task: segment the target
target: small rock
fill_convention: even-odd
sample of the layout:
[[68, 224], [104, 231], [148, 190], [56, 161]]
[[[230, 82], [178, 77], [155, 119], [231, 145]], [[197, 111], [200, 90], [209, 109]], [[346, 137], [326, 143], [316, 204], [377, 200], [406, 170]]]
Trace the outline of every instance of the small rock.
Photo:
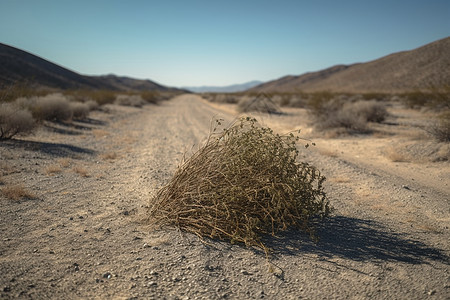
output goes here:
[[3, 288], [3, 292], [10, 292], [11, 290], [12, 289], [8, 286], [7, 286]]
[[144, 243], [143, 248], [149, 248], [150, 246], [146, 243]]
[[430, 296], [435, 294], [437, 292], [435, 290], [431, 290], [426, 294], [430, 295]]
[[404, 185], [402, 185], [402, 188], [407, 190], [411, 190], [408, 186]]
[[109, 272], [103, 274], [103, 278], [110, 279], [112, 276], [113, 275]]
[[84, 217], [82, 216], [77, 217], [80, 219], [84, 219]]
[[137, 257], [136, 260], [139, 261], [143, 259], [142, 257]]
[[129, 211], [125, 211], [124, 210], [123, 215], [128, 216], [129, 215]]
[[148, 285], [151, 286], [155, 286], [158, 284], [154, 281], [150, 281]]
[[240, 270], [240, 272], [244, 275], [250, 275], [250, 273], [248, 271], [244, 270]]

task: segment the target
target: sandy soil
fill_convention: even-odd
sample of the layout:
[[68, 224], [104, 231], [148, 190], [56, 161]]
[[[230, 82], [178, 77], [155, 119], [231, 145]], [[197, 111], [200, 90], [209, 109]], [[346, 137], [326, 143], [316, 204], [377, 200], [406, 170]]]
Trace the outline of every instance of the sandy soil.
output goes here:
[[[108, 111], [94, 112], [89, 120], [70, 124], [48, 124], [33, 136], [0, 143], [0, 190], [19, 183], [36, 196], [32, 199], [10, 200], [0, 193], [0, 298], [66, 299], [71, 298], [177, 299], [247, 299], [251, 298], [286, 299], [450, 299], [450, 204], [450, 166], [448, 162], [431, 162], [425, 158], [417, 161], [400, 151], [407, 146], [432, 142], [428, 140], [419, 143], [422, 137], [414, 123], [420, 121], [412, 112], [395, 109], [390, 125], [379, 125], [376, 135], [325, 139], [308, 127], [308, 115], [301, 109], [286, 109], [287, 114], [279, 116], [257, 116], [262, 122], [281, 132], [302, 128], [305, 138], [312, 138], [317, 145], [301, 151], [301, 159], [317, 166], [327, 178], [326, 188], [336, 212], [319, 230], [320, 240], [316, 245], [303, 233], [289, 232], [266, 241], [276, 250], [269, 264], [261, 250], [215, 241], [206, 246], [195, 236], [170, 229], [155, 231], [145, 225], [146, 208], [158, 189], [169, 180], [185, 152], [189, 152], [206, 138], [213, 117], [220, 117], [230, 121], [237, 117], [234, 106], [211, 104], [194, 95], [183, 95], [157, 106], [147, 106], [141, 109], [108, 105]], [[417, 152], [420, 146], [410, 147]]]

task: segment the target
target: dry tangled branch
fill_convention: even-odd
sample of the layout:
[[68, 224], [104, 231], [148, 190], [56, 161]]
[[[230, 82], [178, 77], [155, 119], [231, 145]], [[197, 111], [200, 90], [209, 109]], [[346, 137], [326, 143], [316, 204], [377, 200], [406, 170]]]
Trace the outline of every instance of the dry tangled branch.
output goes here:
[[245, 117], [220, 133], [212, 132], [204, 145], [180, 166], [169, 183], [158, 192], [149, 209], [150, 222], [159, 225], [174, 225], [183, 230], [203, 236], [236, 242], [242, 242], [250, 246], [258, 246], [267, 250], [260, 237], [265, 234], [275, 234], [292, 226], [313, 234], [313, 219], [326, 217], [330, 211], [329, 203], [322, 186], [325, 179], [316, 168], [306, 163], [297, 163], [296, 159], [299, 152], [295, 146], [299, 138], [292, 134], [285, 136], [275, 135], [271, 129], [259, 126], [255, 119]]

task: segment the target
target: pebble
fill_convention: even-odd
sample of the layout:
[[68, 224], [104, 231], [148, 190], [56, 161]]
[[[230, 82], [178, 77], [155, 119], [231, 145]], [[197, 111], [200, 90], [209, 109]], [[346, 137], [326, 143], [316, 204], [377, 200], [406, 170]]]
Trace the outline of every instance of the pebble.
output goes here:
[[109, 272], [103, 274], [103, 278], [110, 279], [112, 276], [113, 275]]

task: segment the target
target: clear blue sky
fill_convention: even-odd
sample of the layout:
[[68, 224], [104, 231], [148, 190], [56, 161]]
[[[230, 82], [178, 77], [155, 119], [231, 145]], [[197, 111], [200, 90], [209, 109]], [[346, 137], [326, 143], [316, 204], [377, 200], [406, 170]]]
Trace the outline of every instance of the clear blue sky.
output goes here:
[[0, 42], [25, 50], [82, 74], [98, 75], [111, 73], [156, 81], [162, 84], [173, 86], [225, 85], [253, 80], [272, 80], [288, 74], [295, 75], [328, 67], [333, 65], [369, 61], [394, 52], [413, 49], [430, 42], [450, 36], [450, 0], [364, 0], [352, 1], [322, 0], [224, 1], [204, 0], [167, 1], [67, 0], [0, 0]]

